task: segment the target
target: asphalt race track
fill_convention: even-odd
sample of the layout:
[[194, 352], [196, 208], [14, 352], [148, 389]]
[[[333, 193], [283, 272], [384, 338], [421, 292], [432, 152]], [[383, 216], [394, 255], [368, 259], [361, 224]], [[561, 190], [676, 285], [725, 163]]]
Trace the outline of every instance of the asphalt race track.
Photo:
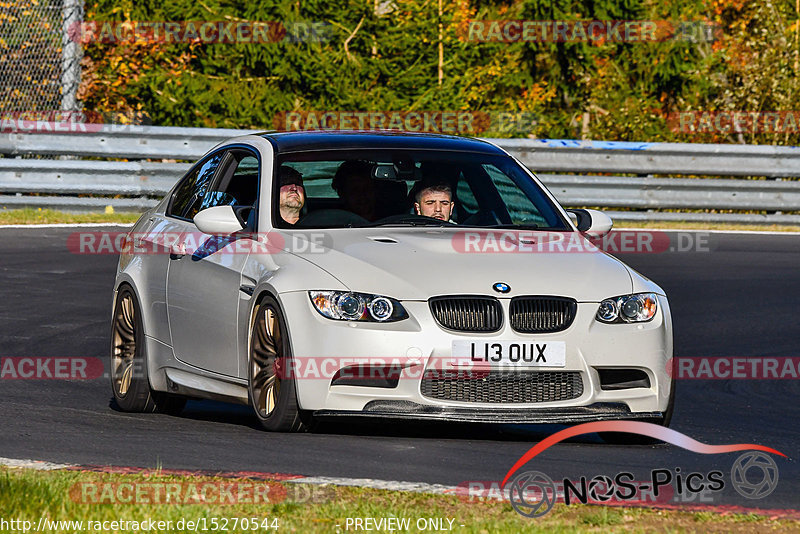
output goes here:
[[[514, 462], [536, 442], [562, 427], [345, 423], [327, 424], [312, 433], [292, 435], [261, 432], [247, 408], [211, 402], [191, 402], [181, 416], [123, 414], [111, 408], [108, 378], [82, 381], [0, 379], [0, 457], [84, 464], [234, 471], [240, 470], [420, 482], [451, 485], [473, 480], [500, 481]], [[707, 245], [691, 251], [620, 255], [627, 263], [664, 287], [671, 301], [677, 357], [743, 356], [748, 357], [797, 357], [800, 330], [800, 235], [753, 235], [706, 233]], [[111, 292], [117, 258], [111, 255], [75, 255], [66, 248], [67, 236], [77, 228], [0, 228], [0, 357], [106, 356], [109, 343]], [[781, 476], [775, 492], [760, 500], [745, 500], [728, 486], [710, 502], [764, 509], [800, 509], [800, 379], [772, 380], [680, 380], [672, 428], [706, 444], [755, 443], [778, 449], [790, 458], [775, 457]], [[736, 453], [701, 455], [670, 445], [609, 445], [590, 435], [553, 446], [526, 466], [558, 479], [633, 472], [638, 480], [648, 480], [651, 469], [681, 469], [682, 473], [722, 470], [727, 484]]]

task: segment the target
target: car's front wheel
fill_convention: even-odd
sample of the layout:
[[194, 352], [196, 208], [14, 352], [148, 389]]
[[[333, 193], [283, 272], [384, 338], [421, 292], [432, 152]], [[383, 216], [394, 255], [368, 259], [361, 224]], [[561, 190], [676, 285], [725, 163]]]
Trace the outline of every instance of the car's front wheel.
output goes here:
[[124, 412], [157, 412], [177, 415], [184, 409], [186, 398], [155, 391], [151, 388], [148, 375], [146, 349], [140, 307], [135, 294], [129, 286], [123, 285], [118, 290], [113, 314], [110, 365], [111, 384], [115, 403]]
[[260, 423], [266, 430], [282, 432], [295, 432], [307, 429], [298, 405], [294, 377], [289, 363], [292, 357], [291, 348], [284, 317], [278, 304], [273, 297], [266, 296], [256, 307], [250, 338], [248, 385], [250, 402]]

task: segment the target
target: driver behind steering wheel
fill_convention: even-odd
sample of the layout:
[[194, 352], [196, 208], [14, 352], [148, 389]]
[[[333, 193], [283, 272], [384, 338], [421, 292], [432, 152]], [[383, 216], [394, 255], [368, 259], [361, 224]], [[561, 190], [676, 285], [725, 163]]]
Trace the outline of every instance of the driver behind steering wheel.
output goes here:
[[444, 183], [439, 184], [433, 184], [421, 187], [417, 192], [414, 199], [414, 206], [416, 214], [454, 223], [451, 219], [452, 212], [454, 207], [453, 196], [451, 187]]
[[302, 174], [295, 169], [286, 165], [282, 165], [279, 169], [280, 188], [279, 193], [279, 211], [281, 216], [284, 221], [292, 225], [296, 224], [300, 217], [301, 211], [305, 203], [305, 192]]

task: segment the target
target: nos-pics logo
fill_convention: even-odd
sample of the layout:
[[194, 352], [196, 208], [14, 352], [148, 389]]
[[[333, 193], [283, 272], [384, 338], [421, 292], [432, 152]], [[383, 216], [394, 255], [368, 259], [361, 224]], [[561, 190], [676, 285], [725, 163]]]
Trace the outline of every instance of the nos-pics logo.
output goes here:
[[709, 445], [701, 443], [679, 432], [651, 423], [625, 421], [587, 423], [566, 429], [550, 436], [532, 448], [515, 463], [501, 483], [501, 487], [509, 486], [507, 490], [511, 505], [521, 515], [531, 518], [540, 517], [548, 513], [559, 499], [568, 505], [574, 502], [587, 503], [642, 501], [644, 494], [657, 499], [665, 493], [691, 501], [697, 494], [721, 492], [725, 486], [724, 474], [720, 471], [682, 473], [680, 468], [651, 470], [649, 480], [636, 482], [630, 472], [620, 472], [614, 476], [598, 475], [590, 479], [582, 477], [577, 481], [565, 479], [558, 485], [549, 476], [539, 471], [518, 472], [519, 468], [551, 446], [570, 437], [597, 432], [628, 432], [661, 440], [700, 454], [720, 454], [741, 451], [746, 451], [733, 462], [730, 473], [730, 483], [739, 494], [748, 499], [763, 499], [772, 493], [777, 486], [779, 478], [778, 465], [768, 453], [786, 457], [781, 451], [755, 444]]

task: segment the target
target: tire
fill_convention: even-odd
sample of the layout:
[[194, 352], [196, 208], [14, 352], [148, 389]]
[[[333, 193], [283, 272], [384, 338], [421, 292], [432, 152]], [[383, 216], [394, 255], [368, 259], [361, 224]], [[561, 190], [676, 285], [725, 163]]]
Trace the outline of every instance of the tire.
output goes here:
[[149, 380], [146, 350], [140, 307], [135, 294], [129, 286], [124, 285], [118, 289], [112, 321], [110, 360], [110, 372], [112, 392], [117, 408], [126, 412], [180, 414], [186, 403], [186, 398], [152, 390]]
[[671, 380], [671, 389], [667, 408], [664, 413], [664, 415], [660, 422], [656, 423], [665, 427], [669, 427], [673, 416], [675, 400], [676, 392], [677, 381], [674, 377], [674, 370], [673, 373], [673, 377]]
[[257, 306], [250, 334], [248, 361], [248, 390], [250, 403], [261, 426], [268, 431], [279, 432], [297, 432], [307, 430], [307, 417], [299, 409], [294, 378], [282, 371], [290, 368], [288, 364], [292, 357], [291, 346], [283, 314], [276, 300], [270, 296], [265, 296]]
[[[598, 434], [604, 442], [611, 444], [651, 445], [660, 443], [660, 440], [641, 435], [618, 432], [602, 432]], [[670, 425], [674, 410], [676, 384], [677, 382], [674, 377], [671, 380], [671, 389], [667, 408], [664, 413], [663, 417], [659, 418], [643, 420], [641, 421], [651, 423], [666, 427]]]

